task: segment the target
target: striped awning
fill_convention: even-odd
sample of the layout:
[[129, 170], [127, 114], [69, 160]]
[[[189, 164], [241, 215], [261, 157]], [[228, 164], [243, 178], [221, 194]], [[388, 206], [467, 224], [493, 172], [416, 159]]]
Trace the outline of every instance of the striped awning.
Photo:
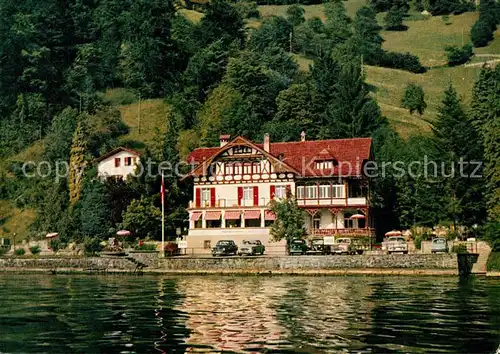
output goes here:
[[207, 211], [205, 214], [205, 220], [219, 220], [221, 217], [221, 211]]
[[228, 220], [239, 220], [241, 216], [241, 211], [226, 211], [225, 214], [225, 219]]
[[275, 213], [270, 210], [265, 210], [265, 220], [267, 220], [272, 221], [276, 219]]
[[198, 221], [200, 218], [202, 214], [202, 212], [193, 212], [191, 215], [191, 221]]
[[247, 219], [259, 219], [260, 217], [260, 210], [245, 210], [244, 213], [244, 218]]

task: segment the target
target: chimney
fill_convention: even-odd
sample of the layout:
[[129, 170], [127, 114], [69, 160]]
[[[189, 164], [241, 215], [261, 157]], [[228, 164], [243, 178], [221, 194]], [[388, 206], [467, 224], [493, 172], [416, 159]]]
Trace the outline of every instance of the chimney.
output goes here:
[[220, 147], [222, 147], [226, 145], [229, 141], [230, 139], [230, 135], [228, 134], [224, 134], [226, 135], [220, 135], [219, 139], [220, 141]]
[[268, 133], [266, 133], [264, 134], [264, 138], [263, 147], [264, 151], [269, 152], [270, 152], [270, 138]]
[[300, 135], [301, 139], [302, 142], [306, 141], [306, 135], [305, 131], [302, 131]]

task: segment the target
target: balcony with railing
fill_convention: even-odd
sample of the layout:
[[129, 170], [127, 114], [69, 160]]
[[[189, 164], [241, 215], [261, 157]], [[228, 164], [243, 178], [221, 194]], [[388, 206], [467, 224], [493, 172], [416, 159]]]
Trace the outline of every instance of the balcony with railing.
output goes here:
[[321, 229], [311, 229], [309, 233], [314, 236], [332, 236], [336, 235], [349, 236], [375, 236], [375, 229], [371, 228], [327, 228]]
[[363, 206], [367, 205], [367, 197], [357, 197], [353, 198], [307, 198], [297, 199], [298, 206], [343, 206], [347, 207], [352, 206]]
[[254, 203], [254, 199], [240, 199], [238, 202], [238, 199], [216, 199], [214, 204], [209, 201], [200, 201], [200, 204], [198, 205], [193, 201], [189, 201], [189, 208], [192, 209], [223, 208], [240, 208], [247, 207], [245, 208], [251, 207], [260, 208], [269, 206], [271, 199], [262, 197], [258, 199], [258, 203]]

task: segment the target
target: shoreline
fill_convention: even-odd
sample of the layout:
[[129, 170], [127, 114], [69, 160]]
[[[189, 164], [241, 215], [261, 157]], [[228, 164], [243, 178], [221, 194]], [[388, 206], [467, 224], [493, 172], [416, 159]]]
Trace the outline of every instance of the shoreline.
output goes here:
[[[364, 276], [379, 276], [383, 275], [404, 276], [458, 276], [458, 271], [451, 269], [414, 269], [400, 268], [386, 269], [366, 268], [354, 269], [350, 268], [340, 269], [282, 269], [270, 270], [248, 269], [216, 270], [196, 270], [192, 269], [180, 270], [163, 269], [159, 268], [145, 269], [137, 272], [129, 269], [95, 269], [73, 268], [58, 268], [54, 269], [40, 268], [27, 268], [10, 267], [0, 269], [0, 273], [19, 274], [51, 274], [49, 275], [70, 274], [105, 275], [109, 274], [132, 275], [209, 275], [232, 276], [316, 276], [349, 276], [353, 275]], [[500, 276], [498, 271], [496, 276]]]

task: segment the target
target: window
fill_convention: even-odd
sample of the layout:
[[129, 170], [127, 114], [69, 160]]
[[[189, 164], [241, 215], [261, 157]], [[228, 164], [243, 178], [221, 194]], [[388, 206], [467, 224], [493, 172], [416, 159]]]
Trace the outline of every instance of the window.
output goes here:
[[250, 154], [252, 151], [253, 150], [249, 147], [245, 146], [237, 146], [233, 148], [233, 154]]
[[319, 198], [331, 198], [331, 194], [332, 188], [331, 190], [331, 185], [320, 185], [319, 188]]
[[114, 159], [115, 165], [115, 167], [120, 167], [121, 161], [121, 159], [120, 158], [116, 158]]
[[126, 157], [125, 156], [124, 161], [125, 166], [131, 166], [132, 164], [132, 157]]
[[261, 167], [260, 163], [257, 162], [252, 164], [252, 172], [255, 174], [257, 174], [261, 172]]
[[320, 229], [321, 223], [320, 217], [316, 216], [318, 217], [314, 217], [313, 222], [313, 229]]
[[252, 172], [252, 167], [251, 163], [245, 163], [243, 166], [243, 174], [251, 174]]
[[243, 187], [243, 200], [249, 201], [253, 201], [253, 191], [254, 191], [253, 187]]
[[332, 188], [333, 194], [333, 198], [344, 198], [345, 196], [345, 189], [344, 185], [333, 185]]
[[354, 228], [354, 222], [355, 220], [349, 218], [351, 217], [346, 216], [344, 219], [344, 228], [348, 228], [350, 229]]
[[304, 186], [298, 186], [297, 189], [297, 199], [304, 199]]
[[234, 163], [234, 174], [237, 175], [241, 175], [242, 173], [242, 165], [240, 163], [236, 163], [235, 165]]
[[233, 164], [229, 163], [225, 163], [225, 174], [228, 175], [232, 175], [234, 172]]
[[202, 206], [208, 206], [210, 205], [211, 193], [211, 189], [209, 188], [202, 188], [201, 191], [201, 202]]
[[286, 196], [286, 185], [278, 185], [276, 186], [275, 187], [275, 197], [278, 198], [285, 198]]
[[315, 185], [309, 185], [311, 186], [306, 186], [306, 198], [309, 199], [316, 199], [317, 197], [317, 186]]
[[315, 168], [318, 169], [332, 169], [334, 166], [334, 161], [330, 160], [328, 161], [319, 161], [315, 162]]

